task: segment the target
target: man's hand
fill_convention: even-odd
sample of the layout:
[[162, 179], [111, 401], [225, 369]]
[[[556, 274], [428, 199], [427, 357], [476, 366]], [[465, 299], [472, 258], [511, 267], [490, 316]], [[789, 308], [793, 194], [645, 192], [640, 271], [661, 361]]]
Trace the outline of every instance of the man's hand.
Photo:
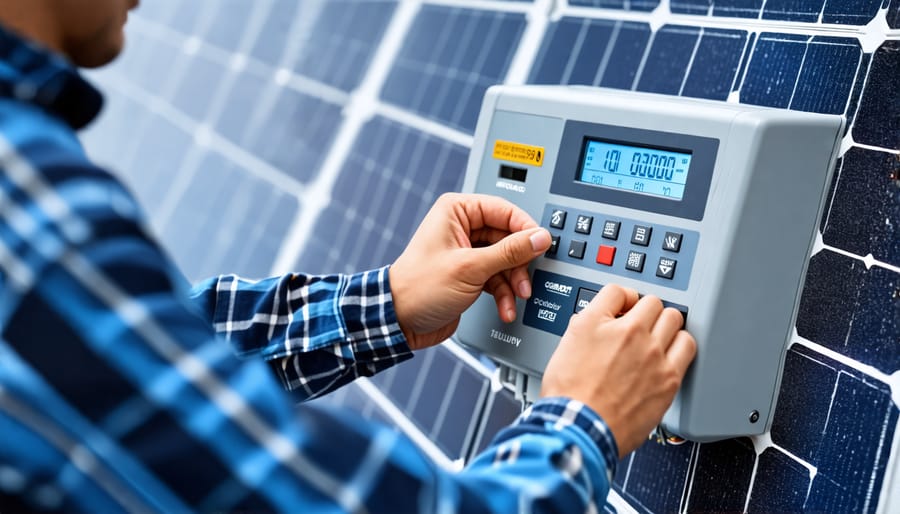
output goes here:
[[441, 196], [423, 220], [407, 247], [388, 272], [398, 321], [413, 350], [420, 349], [442, 342], [455, 331], [462, 312], [474, 303], [483, 290], [494, 296], [500, 318], [507, 322], [514, 321], [516, 312], [515, 297], [528, 298], [531, 294], [531, 283], [527, 271], [527, 263], [547, 250], [551, 242], [550, 233], [539, 227], [528, 214], [508, 201], [493, 196], [450, 194]]
[[616, 439], [621, 458], [637, 448], [656, 426], [671, 403], [696, 352], [696, 344], [692, 336], [682, 329], [683, 315], [674, 308], [664, 308], [659, 298], [647, 296], [639, 300], [636, 291], [613, 285], [605, 286], [586, 308], [571, 318], [568, 328], [546, 368], [542, 382], [541, 396], [561, 396], [576, 399], [591, 407], [605, 420]]

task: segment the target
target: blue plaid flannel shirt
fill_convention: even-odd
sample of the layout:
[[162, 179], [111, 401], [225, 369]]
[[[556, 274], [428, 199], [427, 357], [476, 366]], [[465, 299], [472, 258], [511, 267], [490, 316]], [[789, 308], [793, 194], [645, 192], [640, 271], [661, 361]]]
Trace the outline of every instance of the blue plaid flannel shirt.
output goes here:
[[363, 375], [369, 375], [411, 356], [395, 317], [386, 269], [346, 276], [306, 276], [297, 274], [255, 282], [227, 276], [208, 281], [191, 291], [146, 229], [137, 204], [117, 180], [88, 161], [74, 132], [95, 118], [103, 98], [67, 62], [0, 28], [0, 511], [135, 512], [239, 511], [328, 512], [597, 512], [605, 500], [616, 461], [617, 447], [604, 422], [587, 407], [567, 399], [542, 399], [498, 435], [489, 448], [458, 474], [440, 469], [399, 432], [363, 420], [351, 412], [307, 406], [297, 409], [274, 377], [303, 398], [312, 398]]

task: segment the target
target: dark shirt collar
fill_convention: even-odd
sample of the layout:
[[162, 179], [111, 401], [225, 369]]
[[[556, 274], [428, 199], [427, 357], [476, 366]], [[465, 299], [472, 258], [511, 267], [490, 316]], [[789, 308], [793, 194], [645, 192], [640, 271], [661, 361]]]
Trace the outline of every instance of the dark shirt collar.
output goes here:
[[99, 91], [85, 80], [74, 66], [61, 56], [34, 44], [0, 26], [0, 98], [9, 98], [38, 106], [52, 115], [61, 119], [75, 130], [82, 128], [92, 121], [100, 112], [103, 102], [103, 98]]

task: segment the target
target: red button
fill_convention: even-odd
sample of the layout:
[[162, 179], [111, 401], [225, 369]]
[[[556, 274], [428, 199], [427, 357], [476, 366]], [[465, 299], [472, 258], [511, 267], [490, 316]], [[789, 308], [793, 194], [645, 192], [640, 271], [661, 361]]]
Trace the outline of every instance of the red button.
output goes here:
[[608, 266], [612, 266], [614, 259], [616, 251], [616, 247], [610, 246], [600, 245], [597, 253], [596, 262]]

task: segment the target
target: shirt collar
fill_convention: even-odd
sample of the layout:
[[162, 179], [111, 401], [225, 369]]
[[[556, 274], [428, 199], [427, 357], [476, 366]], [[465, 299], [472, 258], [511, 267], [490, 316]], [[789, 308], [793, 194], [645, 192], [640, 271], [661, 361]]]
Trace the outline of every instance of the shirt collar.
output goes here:
[[82, 128], [92, 121], [100, 112], [103, 102], [103, 98], [99, 91], [86, 81], [74, 66], [61, 56], [25, 40], [0, 25], [0, 98], [9, 98], [35, 105], [64, 121], [75, 130]]

